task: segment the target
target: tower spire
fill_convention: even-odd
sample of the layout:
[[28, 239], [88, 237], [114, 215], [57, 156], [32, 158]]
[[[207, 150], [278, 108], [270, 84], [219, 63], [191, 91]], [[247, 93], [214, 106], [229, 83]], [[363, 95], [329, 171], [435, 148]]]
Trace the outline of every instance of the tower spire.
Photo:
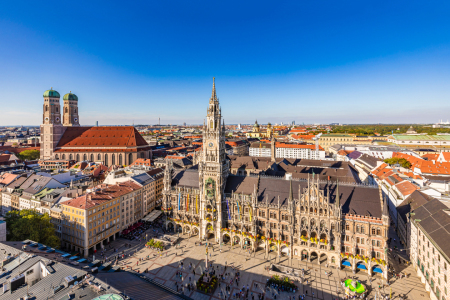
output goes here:
[[339, 187], [339, 183], [337, 178], [336, 185], [336, 206], [339, 207], [340, 207], [340, 202]]
[[215, 84], [215, 77], [213, 77], [213, 83], [212, 92], [211, 101], [216, 101], [217, 99]]
[[289, 201], [293, 201], [293, 194], [292, 181], [292, 177], [290, 180], [290, 186], [289, 197]]

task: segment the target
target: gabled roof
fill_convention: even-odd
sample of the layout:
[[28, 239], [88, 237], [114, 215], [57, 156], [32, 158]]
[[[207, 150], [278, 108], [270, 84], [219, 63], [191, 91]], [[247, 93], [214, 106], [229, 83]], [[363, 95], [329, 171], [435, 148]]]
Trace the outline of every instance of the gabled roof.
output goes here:
[[136, 129], [132, 126], [117, 126], [105, 127], [100, 126], [98, 127], [67, 127], [56, 148], [78, 147], [82, 148], [99, 147], [127, 147], [148, 146], [147, 142], [142, 137]]

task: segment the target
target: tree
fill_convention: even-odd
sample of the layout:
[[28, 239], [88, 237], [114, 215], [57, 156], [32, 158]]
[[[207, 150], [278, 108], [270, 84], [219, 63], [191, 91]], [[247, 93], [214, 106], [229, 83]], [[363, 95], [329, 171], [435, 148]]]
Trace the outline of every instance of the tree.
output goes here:
[[403, 158], [393, 157], [394, 158], [389, 158], [384, 160], [384, 162], [390, 165], [392, 165], [399, 164], [401, 167], [408, 168], [408, 169], [411, 168], [411, 164], [407, 159]]
[[25, 150], [21, 152], [18, 155], [19, 158], [24, 161], [27, 160], [35, 160], [39, 158], [40, 156], [40, 151], [38, 150]]
[[55, 230], [53, 225], [51, 222], [51, 218], [47, 213], [41, 214], [34, 210], [23, 210], [19, 211], [13, 211], [7, 212], [5, 219], [7, 226], [7, 241], [22, 241], [27, 239], [44, 244], [50, 247], [56, 248], [60, 248], [60, 240], [55, 234]]

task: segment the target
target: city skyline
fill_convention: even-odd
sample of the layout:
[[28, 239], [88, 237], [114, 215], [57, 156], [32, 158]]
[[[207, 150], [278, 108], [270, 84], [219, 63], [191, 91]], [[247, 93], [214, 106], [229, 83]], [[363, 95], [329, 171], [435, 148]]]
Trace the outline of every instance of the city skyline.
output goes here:
[[[108, 6], [92, 4], [88, 8], [55, 2], [30, 3], [24, 7], [8, 2], [0, 15], [0, 43], [9, 46], [0, 49], [0, 87], [3, 92], [1, 125], [37, 125], [41, 124], [42, 93], [52, 87], [62, 95], [71, 91], [79, 96], [80, 125], [96, 124], [118, 125], [133, 124], [157, 124], [159, 116], [164, 124], [203, 124], [203, 104], [209, 97], [213, 75], [215, 80], [226, 124], [253, 123], [256, 118], [261, 123], [337, 123], [434, 123], [441, 119], [447, 120], [450, 71], [449, 30], [450, 26], [446, 20], [449, 10], [449, 3], [439, 2], [424, 8], [419, 2], [377, 3], [360, 3], [351, 1], [325, 7], [312, 3], [289, 3], [272, 7], [267, 2], [214, 4], [187, 3], [137, 3], [132, 6], [122, 7], [113, 2]], [[42, 18], [49, 11], [63, 18]], [[101, 16], [93, 13], [102, 10]]]

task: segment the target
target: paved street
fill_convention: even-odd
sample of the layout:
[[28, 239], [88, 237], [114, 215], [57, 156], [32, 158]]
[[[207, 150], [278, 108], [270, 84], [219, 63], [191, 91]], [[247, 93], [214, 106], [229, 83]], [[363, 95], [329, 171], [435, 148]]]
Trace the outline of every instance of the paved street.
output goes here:
[[[144, 248], [144, 241], [133, 241], [118, 239], [110, 245], [112, 249], [107, 248], [106, 256], [124, 252], [127, 257], [119, 262], [130, 269], [142, 271], [149, 270], [145, 275], [173, 289], [187, 283], [194, 283], [205, 268], [205, 246], [194, 246], [199, 237], [189, 237], [181, 235], [180, 250], [172, 247], [159, 256], [158, 252]], [[230, 277], [234, 278], [234, 271], [230, 268], [230, 264], [241, 272], [241, 279], [238, 287], [233, 280], [231, 293], [225, 293], [225, 282], [221, 282], [220, 288], [216, 289], [213, 298], [200, 292], [184, 290], [184, 294], [196, 299], [222, 298], [220, 292], [230, 298], [244, 286], [249, 286], [256, 299], [260, 293], [264, 293], [263, 288], [269, 276], [265, 268], [270, 265], [268, 259], [279, 264], [278, 258], [273, 255], [267, 258], [262, 250], [249, 256], [246, 251], [236, 247], [224, 246], [221, 253], [217, 244], [210, 248], [211, 257], [209, 260], [218, 271], [218, 273], [223, 273], [226, 261], [229, 267], [225, 271], [232, 274], [225, 279], [229, 283]], [[295, 295], [297, 300], [299, 295], [305, 294], [305, 299], [322, 299], [331, 300], [344, 295], [339, 283], [341, 279], [352, 275], [350, 271], [331, 269], [315, 264], [300, 262], [293, 259], [291, 267], [308, 270], [305, 278], [309, 283], [304, 285], [296, 282], [299, 290]], [[401, 271], [410, 275], [406, 278], [400, 279], [391, 278], [389, 288], [386, 284], [383, 288], [380, 278], [370, 282], [366, 274], [359, 272], [355, 276], [371, 290], [368, 299], [375, 299], [375, 293], [384, 295], [389, 295], [392, 288], [392, 299], [410, 299], [419, 300], [431, 299], [413, 270], [412, 266], [399, 265], [398, 260], [392, 264], [397, 272]], [[283, 292], [279, 295], [277, 291], [266, 291], [266, 299], [283, 299], [289, 299], [294, 293]], [[281, 264], [290, 265], [287, 257], [281, 257]], [[138, 258], [145, 258], [150, 255], [150, 260], [141, 261], [138, 265]], [[182, 278], [175, 276], [177, 270], [181, 272]], [[182, 270], [179, 265], [180, 260], [185, 264]], [[331, 276], [325, 276], [325, 272], [331, 272]], [[193, 269], [188, 269], [190, 264], [194, 265]], [[118, 252], [114, 252], [113, 248], [118, 248]], [[125, 242], [132, 245], [125, 247]], [[195, 277], [192, 273], [195, 268]], [[149, 234], [154, 232], [151, 228]]]

